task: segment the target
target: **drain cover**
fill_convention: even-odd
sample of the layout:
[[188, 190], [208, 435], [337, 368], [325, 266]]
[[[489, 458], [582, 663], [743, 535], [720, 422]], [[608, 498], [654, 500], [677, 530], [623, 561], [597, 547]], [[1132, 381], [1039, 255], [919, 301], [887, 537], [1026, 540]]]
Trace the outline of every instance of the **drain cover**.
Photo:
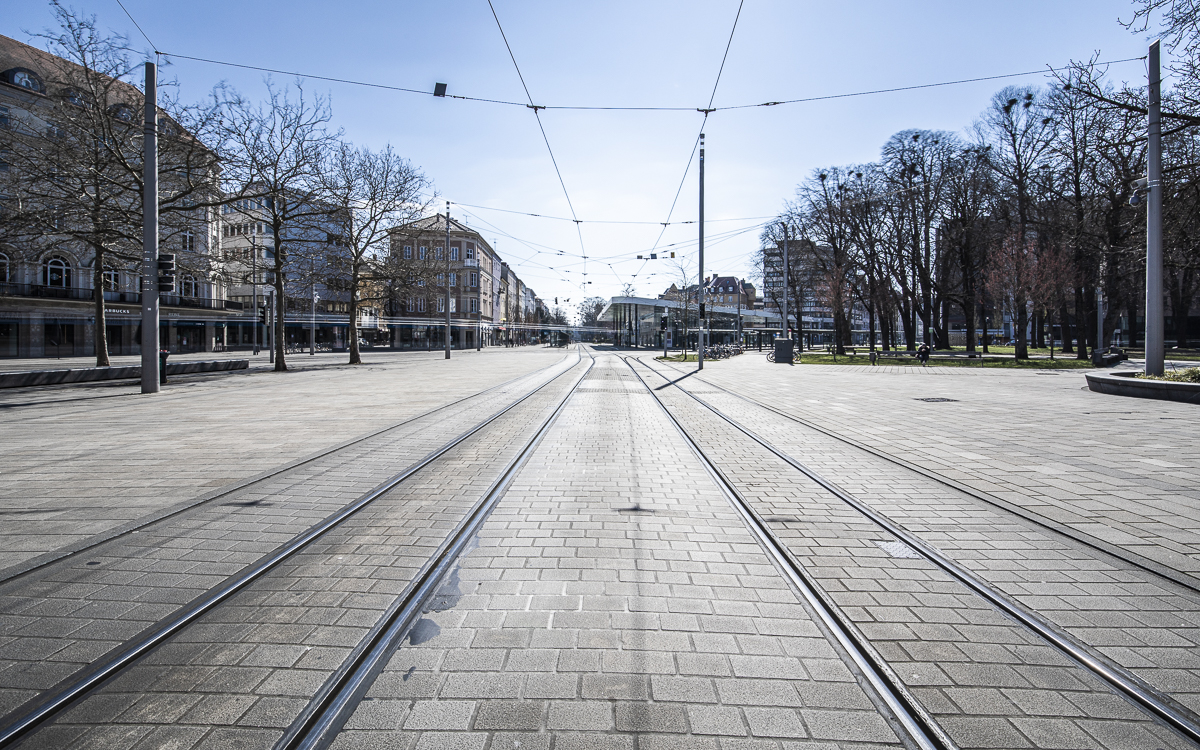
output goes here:
[[919, 559], [922, 557], [916, 551], [904, 543], [897, 541], [885, 541], [875, 540], [874, 544], [894, 558], [915, 559]]
[[926, 402], [957, 402], [957, 399], [934, 397], [932, 398], [917, 398], [913, 400], [916, 400]]

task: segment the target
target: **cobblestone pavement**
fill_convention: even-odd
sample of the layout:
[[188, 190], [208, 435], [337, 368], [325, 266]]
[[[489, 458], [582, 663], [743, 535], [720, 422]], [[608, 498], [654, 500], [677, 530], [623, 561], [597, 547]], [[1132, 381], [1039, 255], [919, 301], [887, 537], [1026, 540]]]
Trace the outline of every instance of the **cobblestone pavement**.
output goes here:
[[[573, 353], [568, 361], [487, 394], [482, 405], [476, 398], [315, 460], [218, 499], [0, 585], [0, 715], [7, 712], [86, 665], [358, 497], [466, 429], [577, 361]], [[410, 485], [426, 488], [429, 479], [418, 475]], [[552, 398], [552, 394], [535, 396], [534, 404]]]
[[[1162, 729], [1100, 681], [866, 518], [676, 389], [667, 388], [662, 397], [708, 453], [716, 459], [841, 608], [849, 615], [961, 747], [1115, 747], [1191, 746]], [[1002, 515], [924, 477], [897, 472], [882, 461], [765, 410], [753, 407], [692, 378], [679, 383], [705, 400], [886, 515], [1046, 617], [1057, 620], [1082, 641], [1104, 648], [1119, 632], [1124, 653], [1140, 637], [1143, 648], [1136, 659], [1114, 658], [1184, 704], [1194, 705], [1192, 665], [1196, 662], [1200, 597], [1127, 566], [1116, 566], [1087, 549], [1040, 532], [1008, 514]], [[679, 375], [666, 369], [658, 385]]]
[[238, 483], [344, 441], [350, 440], [561, 360], [563, 350], [531, 347], [518, 350], [496, 349], [455, 353], [450, 361], [424, 353], [365, 354], [366, 366], [334, 366], [344, 355], [315, 355], [329, 360], [325, 366], [279, 374], [268, 371], [173, 378], [159, 395], [142, 398], [136, 383], [0, 390], [0, 567], [1, 571], [195, 499], [222, 494]]
[[541, 423], [574, 379], [569, 375], [521, 406], [485, 434], [460, 446], [264, 576], [62, 716], [28, 744], [33, 747], [112, 747], [161, 746], [270, 747], [306, 705], [310, 697], [359, 642], [513, 455]]
[[[363, 369], [320, 364], [282, 376], [260, 371], [178, 381], [157, 397], [141, 399], [133, 386], [92, 386], [0, 393], [0, 442], [5, 452], [0, 502], [0, 546], [0, 716], [59, 682], [552, 375], [576, 368], [492, 427], [262, 577], [22, 743], [22, 748], [270, 748], [536, 427], [583, 366], [559, 350], [531, 349], [387, 355]], [[604, 354], [337, 738], [339, 750], [469, 748], [778, 750], [901, 747], [888, 713], [769, 560], [646, 390], [618, 357]], [[753, 355], [713, 363], [678, 382], [1066, 632], [1192, 710], [1200, 710], [1200, 593], [711, 386], [712, 382], [1063, 527], [1100, 545], [1200, 579], [1200, 462], [1191, 406], [1088, 393], [1079, 372], [771, 365]], [[827, 593], [963, 750], [978, 748], [1183, 748], [1187, 743], [923, 558], [671, 386], [656, 391]], [[4, 573], [136, 523], [199, 500], [196, 507], [5, 582]], [[519, 382], [282, 471], [285, 466], [522, 374]], [[694, 368], [671, 370], [644, 358], [674, 381]]]
[[[479, 535], [479, 548], [466, 557], [435, 606], [391, 660], [334, 745], [338, 748], [628, 748], [896, 747], [897, 739], [838, 655], [649, 396], [617, 358], [604, 356]], [[580, 464], [581, 452], [595, 458]]]

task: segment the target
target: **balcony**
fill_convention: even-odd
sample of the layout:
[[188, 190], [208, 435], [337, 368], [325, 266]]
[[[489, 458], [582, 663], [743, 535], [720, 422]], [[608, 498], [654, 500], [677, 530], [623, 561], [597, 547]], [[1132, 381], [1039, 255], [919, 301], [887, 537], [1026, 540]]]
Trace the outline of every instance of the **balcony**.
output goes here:
[[[0, 283], [0, 297], [15, 297], [68, 300], [91, 302], [93, 298], [92, 289], [54, 287], [31, 284]], [[244, 310], [244, 305], [240, 302], [228, 300], [188, 297], [168, 294], [160, 296], [160, 304], [165, 307], [239, 311]], [[141, 294], [136, 292], [127, 292], [105, 291], [104, 296], [106, 302], [121, 304], [141, 304]]]

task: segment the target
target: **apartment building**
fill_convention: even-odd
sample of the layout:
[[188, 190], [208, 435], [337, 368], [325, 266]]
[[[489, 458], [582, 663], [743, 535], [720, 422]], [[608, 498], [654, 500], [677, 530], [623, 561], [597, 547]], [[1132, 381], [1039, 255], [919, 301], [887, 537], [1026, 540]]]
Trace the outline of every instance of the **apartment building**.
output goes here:
[[[101, 340], [111, 355], [140, 353], [141, 254], [140, 192], [129, 175], [140, 164], [143, 98], [138, 88], [7, 37], [0, 36], [0, 357], [58, 357], [94, 355]], [[215, 248], [220, 216], [193, 181], [212, 182], [199, 163], [215, 166], [215, 156], [165, 115], [159, 115], [161, 190], [167, 209], [161, 220], [160, 251], [177, 255], [176, 291], [161, 295], [161, 346], [172, 351], [210, 351], [220, 346], [220, 333], [227, 318], [242, 313], [239, 303], [225, 299]], [[103, 195], [86, 192], [85, 178], [102, 173], [108, 186]], [[91, 143], [108, 144], [100, 157], [86, 147]], [[189, 172], [180, 167], [184, 158], [192, 159]]]

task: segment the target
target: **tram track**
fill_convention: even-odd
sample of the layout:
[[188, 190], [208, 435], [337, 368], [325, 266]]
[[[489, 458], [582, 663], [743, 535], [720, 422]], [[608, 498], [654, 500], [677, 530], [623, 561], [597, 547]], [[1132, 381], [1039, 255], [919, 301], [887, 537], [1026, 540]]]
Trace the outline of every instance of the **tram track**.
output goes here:
[[[419, 473], [424, 472], [548, 387], [575, 371], [583, 359], [582, 352], [578, 360], [571, 366], [458, 435], [354, 501], [310, 527], [187, 604], [52, 689], [41, 694], [9, 714], [0, 728], [0, 748], [12, 746], [62, 715], [153, 652], [257, 582], [266, 579], [286, 561], [303, 552]], [[496, 480], [482, 499], [475, 503], [429, 559], [405, 592], [388, 611], [389, 618], [409, 622], [412, 608], [421, 604], [470, 537], [470, 531], [478, 526], [502, 494], [504, 487], [538, 442], [594, 362], [594, 357], [582, 376], [575, 380], [547, 419]], [[339, 669], [337, 674], [361, 674], [354, 669]], [[333, 694], [328, 689], [317, 695]], [[379, 635], [374, 628], [371, 637]]]
[[559, 362], [454, 400], [378, 429], [331, 446], [185, 501], [85, 539], [0, 570], [0, 586], [56, 564], [95, 550], [99, 546], [134, 533], [142, 531], [192, 510], [239, 494], [320, 460], [330, 458], [349, 449], [447, 411], [471, 401], [512, 386], [527, 378], [535, 378], [561, 366]]
[[[751, 441], [898, 540], [1007, 617], [1036, 635], [1076, 665], [1098, 678], [1111, 689], [1156, 720], [1165, 724], [1193, 744], [1200, 745], [1200, 717], [1165, 693], [1103, 655], [1095, 649], [1016, 601], [908, 530], [775, 446], [694, 393], [639, 359], [625, 357], [625, 362], [656, 400], [731, 499], [747, 518], [747, 522], [770, 550], [777, 547], [785, 552], [775, 554], [791, 558], [785, 544], [777, 538], [730, 478], [704, 450], [680, 420], [672, 413], [657, 391], [672, 386], [708, 413], [714, 415]], [[835, 603], [828, 601], [832, 616], [849, 624], [846, 632], [855, 639], [855, 627]], [[646, 383], [634, 362], [666, 382], [655, 389]], [[704, 383], [745, 401], [755, 402], [705, 380]], [[875, 665], [884, 678], [893, 673], [884, 663]], [[863, 637], [864, 653], [869, 660], [873, 651]], [[906, 694], [900, 681], [893, 685], [902, 699]], [[810, 581], [818, 599], [822, 598], [819, 583]], [[800, 576], [805, 577], [802, 566], [792, 560]]]
[[699, 444], [630, 362], [630, 358], [624, 357], [625, 363], [650, 394], [744, 522], [756, 540], [805, 600], [841, 648], [853, 661], [862, 676], [885, 705], [913, 744], [922, 750], [951, 750], [957, 746], [922, 705], [865, 636], [828, 596], [772, 531], [731, 479]]
[[[880, 449], [849, 437], [762, 401], [731, 390], [704, 378], [696, 378], [700, 382], [731, 397], [762, 409], [856, 449], [968, 496], [983, 504], [1022, 519], [1027, 522], [1184, 588], [1200, 595], [1200, 581], [1194, 576], [1175, 570], [1164, 564], [1081, 531], [988, 493], [980, 490]], [[686, 376], [696, 371], [686, 371], [664, 362], [663, 365]]]

